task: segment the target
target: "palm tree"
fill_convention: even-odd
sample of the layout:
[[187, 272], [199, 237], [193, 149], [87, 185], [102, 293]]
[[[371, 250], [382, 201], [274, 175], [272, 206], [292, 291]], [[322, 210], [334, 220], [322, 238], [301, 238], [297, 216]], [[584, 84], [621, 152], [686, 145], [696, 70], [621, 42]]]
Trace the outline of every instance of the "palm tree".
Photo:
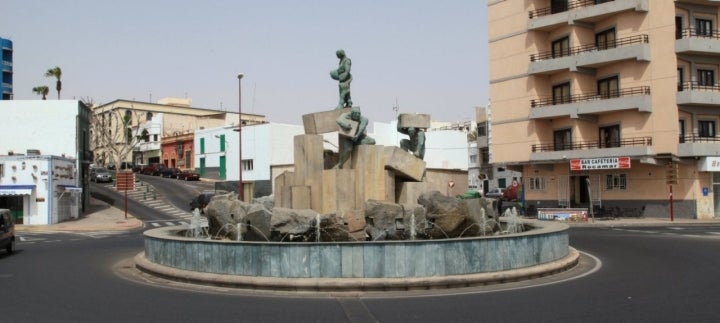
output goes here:
[[32, 89], [32, 91], [35, 93], [39, 95], [42, 95], [42, 100], [46, 100], [46, 96], [49, 92], [49, 88], [46, 86], [37, 86]]
[[58, 93], [58, 99], [60, 99], [60, 94], [62, 87], [61, 77], [62, 75], [62, 71], [60, 67], [56, 66], [56, 67], [49, 69], [45, 74], [46, 77], [55, 77], [56, 79], [56, 89]]

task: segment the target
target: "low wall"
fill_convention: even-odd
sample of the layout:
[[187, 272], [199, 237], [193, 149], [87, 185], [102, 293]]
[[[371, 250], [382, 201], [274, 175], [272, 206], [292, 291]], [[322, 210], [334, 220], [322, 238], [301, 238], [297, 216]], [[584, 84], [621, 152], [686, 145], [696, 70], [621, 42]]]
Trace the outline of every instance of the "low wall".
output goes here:
[[240, 242], [186, 238], [178, 235], [186, 226], [156, 228], [145, 232], [145, 258], [152, 263], [177, 269], [197, 272], [258, 277], [304, 278], [370, 278], [431, 277], [503, 271], [533, 266], [559, 260], [567, 256], [569, 252], [568, 225], [553, 222], [531, 221], [526, 223], [535, 229], [518, 234], [487, 237], [429, 240], [360, 242], [283, 243], [267, 242]]

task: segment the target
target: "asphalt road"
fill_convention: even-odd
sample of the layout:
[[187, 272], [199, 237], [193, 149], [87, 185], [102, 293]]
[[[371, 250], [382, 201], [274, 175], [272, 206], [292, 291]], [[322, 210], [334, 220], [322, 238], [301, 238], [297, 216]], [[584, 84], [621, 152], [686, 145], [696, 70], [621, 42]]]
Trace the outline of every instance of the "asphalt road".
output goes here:
[[593, 255], [602, 261], [601, 267], [590, 275], [558, 283], [532, 287], [527, 282], [506, 290], [492, 291], [499, 286], [451, 291], [436, 291], [424, 293], [360, 294], [351, 297], [328, 294], [318, 295], [262, 295], [250, 292], [239, 294], [207, 287], [202, 292], [141, 283], [121, 278], [116, 272], [129, 270], [127, 260], [143, 249], [141, 231], [115, 233], [99, 232], [78, 234], [66, 233], [23, 233], [15, 255], [0, 254], [0, 322], [312, 322], [646, 322], [711, 322], [720, 320], [719, 302], [720, 269], [720, 225], [661, 228], [571, 228], [571, 243], [575, 248]]

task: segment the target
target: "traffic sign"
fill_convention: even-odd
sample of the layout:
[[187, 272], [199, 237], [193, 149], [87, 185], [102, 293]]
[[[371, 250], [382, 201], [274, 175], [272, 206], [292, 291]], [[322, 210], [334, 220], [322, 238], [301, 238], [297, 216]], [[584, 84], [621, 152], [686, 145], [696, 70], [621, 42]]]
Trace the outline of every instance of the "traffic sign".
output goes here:
[[130, 191], [134, 190], [135, 174], [131, 171], [124, 171], [116, 173], [116, 189], [119, 191]]

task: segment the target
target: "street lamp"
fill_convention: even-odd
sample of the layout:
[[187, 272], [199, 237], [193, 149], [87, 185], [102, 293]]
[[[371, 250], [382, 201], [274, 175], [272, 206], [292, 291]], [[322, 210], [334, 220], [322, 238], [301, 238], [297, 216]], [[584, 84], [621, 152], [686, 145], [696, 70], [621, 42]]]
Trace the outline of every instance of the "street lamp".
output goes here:
[[238, 93], [238, 104], [239, 122], [238, 126], [239, 142], [239, 148], [238, 152], [239, 158], [239, 167], [238, 198], [240, 201], [244, 201], [244, 194], [242, 176], [243, 171], [242, 154], [242, 134], [241, 130], [242, 124], [242, 120], [241, 97], [241, 80], [245, 74], [242, 73], [237, 74], [239, 90]]

